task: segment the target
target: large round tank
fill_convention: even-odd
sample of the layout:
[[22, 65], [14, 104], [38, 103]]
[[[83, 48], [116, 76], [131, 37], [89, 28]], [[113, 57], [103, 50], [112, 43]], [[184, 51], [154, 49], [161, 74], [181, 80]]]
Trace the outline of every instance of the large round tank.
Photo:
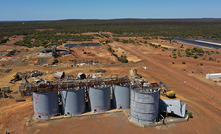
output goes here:
[[58, 91], [54, 91], [46, 93], [41, 93], [33, 92], [33, 97], [34, 109], [35, 117], [44, 119], [52, 117], [57, 114], [59, 113], [59, 109], [58, 96]]
[[142, 123], [151, 123], [155, 121], [158, 117], [159, 108], [160, 90], [158, 89], [153, 89], [155, 90], [150, 89], [151, 92], [144, 92], [143, 89], [135, 89], [137, 90], [131, 89], [131, 105], [130, 113], [131, 119], [137, 122]]
[[61, 91], [62, 103], [62, 109], [64, 114], [74, 116], [72, 115], [77, 115], [83, 113], [85, 110], [85, 89], [82, 89], [78, 90], [65, 90]]
[[104, 112], [110, 109], [110, 87], [100, 88], [94, 88], [90, 87], [89, 90], [89, 109], [93, 112]]
[[113, 104], [114, 108], [127, 109], [131, 108], [130, 107], [130, 86], [123, 86], [113, 85]]

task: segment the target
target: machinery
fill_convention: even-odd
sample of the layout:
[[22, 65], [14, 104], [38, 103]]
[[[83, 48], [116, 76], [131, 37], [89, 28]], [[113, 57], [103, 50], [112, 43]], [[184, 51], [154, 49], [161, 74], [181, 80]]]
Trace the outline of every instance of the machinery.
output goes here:
[[170, 98], [175, 98], [175, 92], [167, 88], [166, 84], [165, 84], [162, 82], [160, 82], [161, 90], [161, 94], [166, 96]]
[[23, 79], [24, 80], [28, 83], [27, 79], [31, 77], [35, 77], [43, 75], [43, 73], [37, 70], [32, 70], [34, 71], [29, 71], [22, 73], [23, 72], [19, 72], [12, 76], [10, 77], [12, 78], [10, 82], [8, 83], [16, 83], [14, 82], [19, 81]]
[[11, 83], [13, 83], [17, 81], [22, 80], [23, 74], [20, 72], [17, 73], [13, 76], [12, 74], [11, 78], [12, 78], [10, 82]]
[[8, 83], [15, 83], [17, 81], [24, 80], [28, 83], [27, 79], [28, 77], [26, 73], [25, 73], [20, 72], [16, 73], [16, 75], [10, 77], [12, 78], [10, 82]]

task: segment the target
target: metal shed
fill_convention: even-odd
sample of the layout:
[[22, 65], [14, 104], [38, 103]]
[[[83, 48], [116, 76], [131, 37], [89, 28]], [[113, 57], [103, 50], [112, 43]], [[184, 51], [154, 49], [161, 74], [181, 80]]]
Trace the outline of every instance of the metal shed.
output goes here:
[[207, 74], [206, 77], [208, 79], [217, 79], [221, 78], [221, 73], [215, 73], [213, 74]]
[[63, 77], [64, 76], [64, 72], [56, 72], [54, 76], [54, 78], [58, 78], [59, 79]]
[[85, 110], [85, 89], [83, 88], [78, 90], [74, 89], [70, 90], [65, 90], [61, 91], [62, 103], [62, 109], [64, 114], [67, 115], [73, 116], [74, 115], [82, 114]]
[[184, 117], [186, 116], [186, 103], [182, 100], [179, 99], [175, 100], [170, 100], [160, 99], [160, 112], [165, 112], [177, 115], [177, 116]]
[[53, 92], [41, 93], [33, 92], [33, 97], [34, 109], [35, 117], [45, 119], [52, 117], [59, 113], [59, 109], [58, 96], [58, 91], [51, 91]]

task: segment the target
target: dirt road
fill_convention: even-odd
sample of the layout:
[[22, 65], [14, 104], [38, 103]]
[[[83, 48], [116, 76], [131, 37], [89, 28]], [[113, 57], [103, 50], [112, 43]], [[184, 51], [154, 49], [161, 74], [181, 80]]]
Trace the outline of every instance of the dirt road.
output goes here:
[[133, 49], [122, 43], [118, 43], [114, 42], [115, 45], [117, 45], [134, 54], [140, 58], [141, 58], [148, 61], [149, 62], [153, 63], [155, 65], [161, 69], [159, 70], [164, 70], [164, 71], [173, 75], [178, 78], [185, 83], [190, 83], [188, 84], [193, 85], [199, 89], [200, 91], [205, 92], [210, 95], [211, 95], [219, 101], [221, 106], [221, 101], [218, 100], [221, 100], [221, 89], [218, 89], [200, 81], [196, 79], [186, 75], [186, 74], [182, 72], [169, 67], [157, 61], [156, 60], [149, 57], [139, 52], [134, 49]]

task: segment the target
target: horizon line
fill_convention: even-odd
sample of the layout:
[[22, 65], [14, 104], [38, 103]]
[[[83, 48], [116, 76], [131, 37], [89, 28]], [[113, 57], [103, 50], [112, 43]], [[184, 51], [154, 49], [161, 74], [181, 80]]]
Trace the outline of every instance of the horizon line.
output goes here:
[[175, 19], [179, 20], [194, 19], [221, 19], [221, 17], [219, 18], [214, 18], [210, 17], [212, 18], [208, 17], [205, 17], [201, 18], [120, 18], [104, 19], [54, 19], [48, 20], [44, 19], [34, 20], [0, 20], [0, 22], [24, 22], [39, 21], [58, 21], [73, 20], [123, 20], [128, 19], [129, 21], [129, 19], [133, 20], [133, 19], [148, 20], [165, 20], [163, 19], [167, 20], [165, 19], [170, 20], [175, 20]]

